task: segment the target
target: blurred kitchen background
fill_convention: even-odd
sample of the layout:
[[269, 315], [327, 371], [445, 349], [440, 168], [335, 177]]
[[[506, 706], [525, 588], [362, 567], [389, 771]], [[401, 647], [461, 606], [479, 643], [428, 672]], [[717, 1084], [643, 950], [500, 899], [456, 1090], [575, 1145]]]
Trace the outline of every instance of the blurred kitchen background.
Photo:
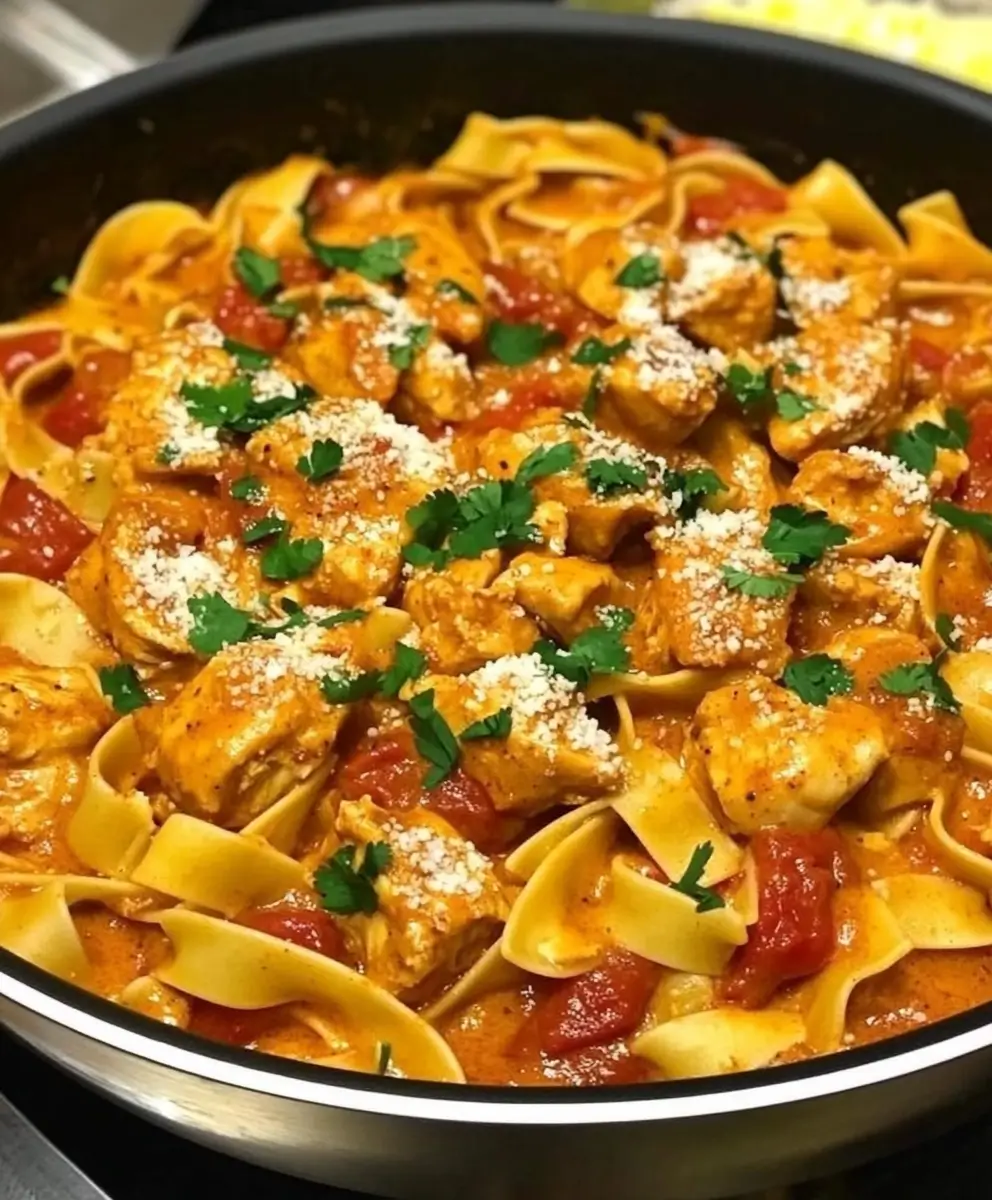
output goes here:
[[[347, 8], [377, 6], [382, 0], [57, 0], [0, 0], [0, 122], [64, 93], [90, 85], [167, 54], [179, 44], [271, 20]], [[941, 72], [992, 91], [992, 0], [564, 0], [570, 7], [655, 15], [660, 19], [695, 17], [729, 23], [757, 25], [829, 41], [835, 41]], [[517, 0], [545, 4], [553, 0]]]

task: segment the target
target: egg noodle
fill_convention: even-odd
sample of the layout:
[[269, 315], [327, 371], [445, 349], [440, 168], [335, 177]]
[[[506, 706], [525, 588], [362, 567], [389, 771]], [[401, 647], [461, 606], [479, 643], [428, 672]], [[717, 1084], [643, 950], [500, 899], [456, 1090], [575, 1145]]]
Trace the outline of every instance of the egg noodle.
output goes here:
[[372, 179], [304, 156], [232, 185], [208, 213], [168, 200], [134, 204], [105, 223], [49, 307], [0, 327], [0, 947], [121, 1005], [208, 1038], [329, 1066], [441, 1081], [594, 1085], [731, 1072], [786, 1062], [897, 1034], [992, 998], [992, 260], [948, 192], [914, 200], [889, 221], [846, 168], [830, 160], [790, 184], [722, 140], [687, 136], [652, 114], [639, 137], [611, 123], [474, 115], [436, 163]]

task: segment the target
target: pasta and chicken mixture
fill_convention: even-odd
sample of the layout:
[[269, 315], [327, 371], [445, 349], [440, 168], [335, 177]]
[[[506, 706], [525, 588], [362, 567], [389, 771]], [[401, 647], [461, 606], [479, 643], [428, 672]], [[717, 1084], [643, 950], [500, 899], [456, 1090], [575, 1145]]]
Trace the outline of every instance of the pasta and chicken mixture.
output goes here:
[[232, 186], [209, 212], [168, 201], [137, 203], [106, 222], [48, 308], [0, 327], [0, 946], [123, 1006], [210, 1039], [303, 1061], [402, 1077], [511, 1084], [596, 1085], [734, 1072], [862, 1045], [992, 1000], [992, 259], [946, 192], [913, 201], [892, 225], [845, 169], [832, 161], [787, 184], [728, 142], [685, 135], [653, 116], [639, 137], [612, 124], [473, 116], [437, 163], [373, 178], [301, 155]]

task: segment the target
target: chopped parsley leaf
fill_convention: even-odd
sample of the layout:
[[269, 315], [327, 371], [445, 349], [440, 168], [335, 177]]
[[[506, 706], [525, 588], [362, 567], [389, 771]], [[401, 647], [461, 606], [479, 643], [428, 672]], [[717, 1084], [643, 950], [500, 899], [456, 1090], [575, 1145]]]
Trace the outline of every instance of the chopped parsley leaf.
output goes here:
[[135, 669], [131, 664], [123, 663], [114, 666], [101, 668], [98, 674], [102, 692], [110, 701], [115, 711], [124, 716], [152, 702], [141, 682]]
[[316, 483], [332, 477], [337, 473], [343, 463], [343, 447], [331, 438], [314, 441], [308, 453], [299, 458], [296, 465], [297, 472], [311, 482]]
[[65, 296], [69, 294], [71, 287], [71, 280], [66, 275], [60, 275], [54, 279], [50, 285], [50, 289], [54, 294]]
[[601, 624], [587, 629], [577, 636], [566, 651], [547, 638], [535, 643], [533, 650], [546, 665], [581, 688], [587, 686], [593, 674], [610, 674], [627, 671], [631, 658], [622, 638], [634, 622], [634, 614], [629, 609], [614, 608], [602, 614]]
[[534, 543], [540, 540], [540, 531], [529, 520], [534, 508], [534, 498], [530, 488], [516, 481], [493, 480], [471, 489], [459, 501], [457, 525], [449, 540], [449, 548], [452, 556], [462, 558], [479, 558], [486, 550]]
[[332, 704], [351, 703], [371, 696], [378, 690], [381, 680], [381, 672], [374, 670], [368, 670], [352, 676], [325, 675], [320, 682], [320, 690], [326, 701]]
[[411, 367], [418, 352], [424, 349], [429, 341], [432, 330], [432, 325], [425, 323], [409, 326], [406, 332], [408, 341], [402, 343], [390, 345], [388, 349], [388, 358], [391, 365], [398, 370], [405, 370]]
[[425, 787], [432, 789], [448, 777], [458, 764], [460, 752], [458, 741], [447, 722], [437, 710], [434, 703], [435, 693], [433, 688], [412, 696], [409, 702], [410, 723], [417, 752], [431, 764], [423, 782]]
[[322, 628], [331, 628], [343, 624], [364, 620], [368, 615], [366, 610], [359, 608], [343, 610], [316, 621], [315, 624]]
[[732, 363], [728, 369], [724, 378], [728, 389], [743, 409], [748, 410], [752, 406], [765, 401], [771, 396], [771, 368], [753, 371], [741, 363]]
[[277, 289], [281, 283], [281, 269], [277, 259], [270, 258], [246, 247], [240, 247], [235, 253], [233, 259], [233, 272], [250, 294], [260, 299], [265, 297]]
[[800, 364], [794, 361], [788, 361], [783, 364], [782, 365], [784, 373], [788, 376], [794, 376], [803, 373], [804, 369]]
[[972, 511], [946, 501], [935, 501], [931, 507], [934, 513], [954, 528], [963, 531], [976, 533], [987, 542], [992, 544], [992, 514]]
[[357, 298], [345, 296], [332, 296], [324, 299], [322, 307], [328, 311], [353, 308], [374, 307], [368, 300], [361, 298]]
[[323, 558], [324, 548], [322, 541], [317, 538], [291, 540], [284, 531], [274, 543], [267, 547], [262, 556], [260, 565], [262, 574], [265, 578], [276, 581], [292, 581], [309, 574], [320, 564]]
[[663, 490], [669, 498], [680, 497], [675, 514], [682, 520], [689, 520], [695, 516], [705, 498], [728, 489], [715, 471], [709, 468], [691, 468], [684, 470], [666, 469], [662, 481]]
[[202, 655], [211, 656], [219, 652], [226, 645], [237, 643], [245, 639], [252, 625], [251, 619], [248, 614], [232, 606], [224, 597], [217, 593], [209, 593], [204, 595], [192, 597], [187, 600], [187, 608], [193, 619], [193, 624], [188, 636], [189, 643], [194, 650]]
[[614, 359], [627, 352], [632, 344], [631, 339], [626, 337], [611, 345], [596, 337], [588, 337], [580, 345], [571, 357], [572, 362], [580, 365], [599, 366], [611, 363]]
[[537, 323], [524, 323], [516, 324], [494, 319], [489, 326], [487, 334], [487, 345], [492, 356], [504, 365], [511, 366], [525, 365], [535, 360], [551, 347], [560, 344], [562, 339], [560, 334]]
[[825, 705], [830, 696], [847, 694], [853, 690], [854, 676], [842, 661], [820, 652], [789, 663], [783, 673], [782, 679], [785, 686], [794, 692], [806, 703], [818, 706]]
[[439, 295], [457, 298], [468, 304], [478, 305], [479, 301], [470, 291], [453, 279], [446, 278], [439, 281], [434, 291]]
[[[910, 429], [893, 432], [889, 440], [889, 451], [901, 460], [908, 468], [928, 477], [936, 465], [937, 452], [939, 448], [963, 450], [967, 441], [967, 434], [962, 438], [959, 424], [957, 431], [949, 425], [945, 426], [929, 421], [922, 421]], [[947, 418], [957, 410], [949, 410]]]
[[652, 287], [662, 282], [666, 278], [659, 258], [656, 254], [645, 252], [632, 257], [620, 271], [615, 278], [615, 283], [620, 287], [636, 289]]
[[547, 447], [538, 447], [525, 458], [516, 472], [515, 479], [518, 484], [527, 486], [539, 479], [563, 472], [573, 466], [577, 457], [577, 448], [573, 442], [563, 442]]
[[851, 532], [844, 526], [831, 522], [824, 511], [807, 511], [795, 505], [778, 505], [771, 509], [769, 525], [762, 539], [762, 546], [772, 554], [780, 564], [805, 569], [819, 561], [827, 549], [846, 544]]
[[648, 485], [648, 473], [644, 466], [617, 459], [596, 458], [588, 462], [585, 472], [585, 477], [590, 491], [599, 496], [607, 496], [628, 491], [644, 491]]
[[179, 448], [172, 443], [166, 443], [159, 448], [155, 456], [155, 462], [160, 465], [166, 466], [170, 465], [180, 457], [180, 453]]
[[338, 915], [348, 915], [356, 913], [373, 914], [378, 910], [378, 897], [374, 885], [375, 880], [389, 865], [392, 859], [392, 851], [387, 842], [373, 842], [366, 845], [360, 866], [355, 869], [356, 846], [352, 844], [341, 846], [332, 857], [314, 872], [314, 886], [320, 897], [323, 908]]
[[405, 684], [413, 681], [422, 676], [427, 666], [427, 658], [421, 651], [402, 642], [397, 642], [392, 664], [382, 675], [380, 688], [382, 695], [388, 698], [396, 698]]
[[947, 613], [942, 612], [937, 615], [934, 622], [934, 629], [944, 644], [950, 651], [959, 651], [961, 647], [961, 637], [957, 630], [953, 618]]
[[777, 575], [762, 575], [724, 565], [721, 569], [725, 584], [729, 589], [738, 591], [747, 596], [768, 599], [777, 599], [786, 596], [792, 588], [803, 581], [803, 575], [784, 573]]
[[939, 668], [943, 658], [942, 654], [930, 662], [921, 661], [902, 664], [880, 675], [878, 681], [884, 690], [891, 694], [903, 696], [929, 695], [934, 707], [950, 713], [957, 713], [961, 706], [947, 683], [939, 673]]
[[250, 434], [279, 418], [307, 407], [315, 392], [307, 385], [296, 384], [292, 395], [275, 397], [262, 401], [254, 401], [251, 380], [245, 377], [239, 377], [225, 384], [216, 386], [192, 384], [184, 381], [179, 391], [191, 416], [205, 426], [225, 429], [244, 434]]
[[594, 416], [603, 385], [603, 375], [600, 367], [593, 370], [589, 385], [582, 402], [581, 412], [584, 417], [591, 421]]
[[249, 371], [260, 371], [271, 365], [273, 359], [272, 355], [229, 338], [225, 338], [223, 344], [224, 350], [236, 359], [240, 368]]
[[235, 499], [257, 505], [264, 497], [265, 491], [264, 486], [258, 477], [251, 475], [246, 475], [232, 482], [230, 489], [230, 495]]
[[417, 247], [416, 239], [411, 236], [382, 237], [362, 247], [325, 245], [314, 240], [306, 233], [305, 238], [313, 256], [323, 265], [330, 268], [353, 271], [373, 283], [381, 283], [404, 274], [404, 261]]
[[285, 533], [289, 528], [289, 521], [273, 515], [268, 515], [248, 527], [241, 535], [241, 540], [244, 545], [251, 545], [271, 537]]
[[392, 1048], [390, 1042], [379, 1042], [377, 1046], [376, 1059], [376, 1075], [385, 1076], [390, 1068], [392, 1053]]
[[791, 423], [802, 419], [811, 412], [820, 411], [822, 407], [817, 402], [808, 397], [789, 390], [785, 390], [777, 393], [775, 399], [778, 415], [784, 420]]
[[296, 303], [288, 301], [271, 302], [266, 306], [267, 310], [270, 315], [281, 319], [290, 320], [299, 315], [300, 307]]
[[701, 879], [714, 852], [712, 843], [708, 841], [696, 846], [684, 873], [678, 880], [671, 882], [670, 887], [696, 902], [696, 912], [703, 913], [716, 910], [725, 907], [725, 900], [715, 891], [701, 885]]
[[510, 708], [504, 707], [492, 714], [472, 723], [463, 730], [459, 737], [461, 741], [479, 740], [489, 738], [497, 738], [504, 739], [510, 734], [512, 726], [512, 712]]

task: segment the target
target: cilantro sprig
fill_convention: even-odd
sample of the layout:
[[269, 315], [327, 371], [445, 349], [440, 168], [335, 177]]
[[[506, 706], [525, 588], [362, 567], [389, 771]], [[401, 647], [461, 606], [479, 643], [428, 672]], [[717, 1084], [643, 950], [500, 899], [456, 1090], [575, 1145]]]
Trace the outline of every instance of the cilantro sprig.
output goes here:
[[831, 695], [843, 695], [853, 691], [855, 677], [842, 661], [820, 652], [790, 663], [784, 670], [782, 679], [785, 686], [794, 692], [806, 703], [823, 707]]
[[432, 790], [449, 776], [458, 764], [460, 753], [459, 743], [447, 722], [435, 706], [435, 689], [428, 689], [411, 697], [409, 703], [411, 728], [417, 752], [431, 764], [424, 778], [424, 786]]
[[429, 341], [432, 330], [432, 326], [428, 323], [409, 325], [405, 332], [405, 341], [398, 343], [391, 344], [388, 349], [388, 358], [391, 365], [398, 370], [406, 370], [412, 367], [416, 355], [426, 347]]
[[585, 469], [585, 478], [591, 492], [598, 496], [606, 497], [625, 492], [642, 492], [648, 487], [649, 477], [647, 469], [639, 464], [618, 459], [597, 458], [589, 461]]
[[777, 575], [759, 574], [725, 565], [720, 568], [724, 582], [730, 590], [739, 591], [745, 596], [768, 599], [778, 599], [787, 595], [797, 585], [803, 582], [804, 576], [797, 574], [784, 572]]
[[571, 356], [571, 361], [579, 365], [602, 366], [612, 362], [631, 348], [632, 343], [630, 338], [625, 337], [610, 345], [597, 337], [587, 337]]
[[684, 521], [690, 520], [697, 514], [705, 498], [727, 490], [727, 486], [711, 468], [691, 468], [684, 470], [667, 469], [663, 475], [662, 486], [666, 496], [670, 499], [678, 498], [675, 510], [678, 517]]
[[242, 370], [251, 371], [263, 370], [271, 365], [273, 361], [273, 355], [229, 338], [224, 338], [223, 348], [234, 358]]
[[958, 530], [977, 534], [992, 545], [992, 515], [982, 512], [973, 511], [945, 501], [935, 501], [931, 507], [933, 512], [952, 527]]
[[318, 242], [310, 236], [309, 221], [304, 221], [304, 238], [313, 256], [325, 267], [351, 271], [373, 283], [380, 284], [403, 275], [405, 270], [405, 261], [416, 248], [417, 242], [413, 236], [387, 237], [379, 238], [363, 246], [330, 245]]
[[650, 252], [644, 252], [631, 258], [619, 272], [615, 278], [615, 283], [621, 287], [633, 289], [641, 289], [651, 287], [661, 283], [666, 278], [659, 256]]
[[809, 397], [790, 390], [783, 390], [776, 394], [775, 401], [778, 414], [785, 421], [792, 423], [802, 419], [810, 413], [821, 410], [822, 406]]
[[967, 420], [959, 409], [947, 409], [945, 416], [946, 426], [929, 421], [919, 422], [910, 429], [893, 432], [889, 440], [889, 451], [908, 467], [925, 476], [929, 476], [935, 468], [938, 449], [963, 450], [968, 443], [970, 432]]
[[954, 714], [960, 712], [960, 704], [948, 684], [938, 672], [944, 657], [943, 652], [930, 662], [921, 661], [902, 664], [880, 675], [878, 681], [883, 689], [893, 695], [906, 696], [929, 696], [934, 708]]
[[299, 458], [296, 465], [297, 472], [311, 482], [315, 483], [323, 481], [336, 475], [342, 465], [344, 453], [341, 445], [332, 439], [321, 439], [314, 442], [307, 453]]
[[388, 842], [369, 842], [365, 847], [360, 864], [355, 866], [357, 847], [353, 844], [344, 845], [314, 872], [314, 886], [319, 895], [323, 908], [338, 915], [373, 914], [378, 910], [378, 896], [374, 883], [392, 862], [392, 851]]
[[255, 639], [268, 639], [285, 632], [311, 623], [326, 628], [365, 619], [367, 612], [362, 609], [344, 610], [313, 621], [300, 606], [288, 598], [282, 598], [280, 603], [287, 620], [277, 624], [260, 621], [247, 612], [232, 605], [218, 593], [209, 593], [187, 600], [187, 608], [193, 620], [188, 639], [194, 650], [206, 656], [213, 656], [225, 646]]
[[145, 690], [133, 665], [124, 663], [113, 666], [101, 668], [98, 674], [102, 692], [110, 701], [115, 711], [121, 715], [126, 715], [151, 703], [150, 697]]
[[378, 691], [381, 681], [381, 673], [375, 670], [370, 670], [351, 675], [326, 675], [320, 681], [320, 690], [326, 701], [331, 704], [353, 703], [371, 696]]
[[436, 294], [447, 297], [454, 297], [468, 304], [479, 305], [479, 299], [466, 288], [455, 280], [450, 278], [444, 278], [438, 282], [435, 288]]
[[934, 623], [935, 631], [947, 649], [956, 652], [960, 651], [962, 643], [961, 635], [958, 631], [952, 616], [945, 612], [937, 613]]
[[258, 477], [251, 475], [247, 475], [234, 480], [230, 486], [230, 494], [234, 499], [252, 504], [259, 504], [264, 497], [265, 493], [264, 485]]
[[600, 613], [601, 623], [585, 630], [574, 639], [566, 650], [548, 639], [539, 640], [532, 649], [546, 665], [581, 688], [585, 688], [594, 674], [612, 674], [626, 671], [630, 664], [630, 653], [623, 640], [634, 621], [634, 612], [624, 608], [611, 608]]
[[563, 339], [557, 331], [548, 329], [539, 323], [511, 323], [496, 319], [490, 323], [487, 333], [487, 344], [490, 354], [505, 366], [521, 366], [533, 362], [551, 347], [561, 344]]
[[715, 890], [703, 886], [700, 881], [713, 854], [714, 850], [712, 843], [708, 841], [697, 845], [683, 874], [679, 879], [671, 882], [669, 886], [674, 890], [688, 897], [696, 903], [696, 912], [703, 913], [716, 910], [725, 907], [725, 900]]
[[380, 684], [380, 693], [387, 698], [396, 698], [405, 684], [421, 677], [427, 668], [427, 658], [421, 651], [402, 642], [398, 642], [395, 647], [393, 663], [383, 672]]
[[512, 728], [512, 710], [507, 707], [502, 707], [494, 713], [472, 723], [463, 730], [459, 736], [459, 741], [467, 741], [487, 739], [504, 739], [509, 736]]
[[732, 363], [728, 369], [724, 378], [727, 388], [741, 407], [747, 411], [769, 399], [772, 395], [771, 380], [771, 368], [752, 370], [742, 363]]
[[574, 465], [578, 455], [577, 446], [572, 442], [561, 442], [548, 447], [541, 446], [530, 453], [519, 466], [515, 476], [515, 483], [527, 487], [538, 479], [544, 478], [566, 471]]
[[234, 273], [250, 294], [258, 299], [264, 299], [281, 286], [281, 270], [278, 260], [266, 256], [247, 247], [240, 247], [235, 252], [232, 265]]
[[275, 581], [292, 581], [308, 575], [321, 564], [324, 554], [324, 544], [319, 538], [291, 539], [288, 534], [288, 530], [282, 530], [275, 542], [269, 545], [262, 554], [260, 565], [262, 575], [267, 579]]
[[293, 384], [291, 393], [258, 400], [254, 398], [251, 378], [240, 376], [223, 385], [201, 385], [185, 382], [180, 386], [180, 394], [190, 415], [202, 425], [248, 436], [283, 416], [305, 409], [316, 394], [308, 384]]
[[803, 570], [817, 563], [828, 549], [843, 545], [848, 541], [851, 532], [844, 526], [831, 522], [826, 513], [818, 510], [808, 511], [796, 505], [779, 505], [771, 508], [769, 524], [762, 539], [762, 546], [781, 564], [788, 567], [793, 566]]

